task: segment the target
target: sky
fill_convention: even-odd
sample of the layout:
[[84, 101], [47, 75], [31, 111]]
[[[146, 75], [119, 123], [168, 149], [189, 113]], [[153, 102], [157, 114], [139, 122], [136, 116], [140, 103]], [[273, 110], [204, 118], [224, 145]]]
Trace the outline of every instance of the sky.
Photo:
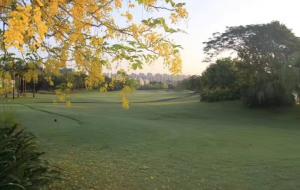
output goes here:
[[[189, 13], [189, 18], [186, 22], [182, 23], [182, 28], [188, 33], [176, 35], [175, 41], [183, 46], [182, 54], [183, 62], [183, 74], [187, 74], [191, 75], [195, 74], [199, 75], [207, 68], [208, 64], [203, 62], [204, 58], [203, 50], [203, 42], [207, 41], [215, 32], [224, 32], [227, 26], [234, 26], [252, 24], [257, 24], [268, 23], [272, 21], [279, 21], [284, 24], [294, 32], [298, 36], [300, 36], [300, 0], [184, 0], [186, 3], [187, 9]], [[146, 66], [142, 72], [165, 73], [169, 71], [160, 64], [155, 64], [150, 66]]]
[[[298, 36], [300, 36], [300, 0], [176, 0], [176, 2], [185, 2], [189, 17], [187, 20], [180, 24], [180, 28], [187, 32], [186, 33], [176, 34], [173, 38], [176, 43], [182, 45], [183, 49], [182, 51], [183, 65], [182, 74], [191, 75], [200, 75], [207, 67], [209, 63], [203, 62], [205, 56], [203, 52], [203, 42], [208, 41], [214, 32], [224, 32], [227, 26], [235, 26], [253, 24], [259, 24], [268, 23], [272, 21], [279, 21], [284, 24], [294, 32]], [[131, 71], [133, 70], [128, 70], [128, 72], [142, 73], [169, 73], [167, 68], [162, 64], [156, 63], [149, 65], [145, 65], [143, 70]], [[146, 12], [140, 12], [136, 15], [143, 17]], [[112, 70], [119, 70], [118, 66]]]

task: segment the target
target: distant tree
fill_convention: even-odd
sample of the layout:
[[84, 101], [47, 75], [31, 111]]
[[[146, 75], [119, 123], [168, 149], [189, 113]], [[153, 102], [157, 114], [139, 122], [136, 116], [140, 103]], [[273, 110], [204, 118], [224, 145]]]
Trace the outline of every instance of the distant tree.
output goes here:
[[296, 75], [298, 68], [294, 65], [296, 55], [299, 54], [300, 48], [300, 40], [284, 25], [277, 22], [272, 22], [268, 24], [251, 25], [234, 27], [230, 27], [223, 33], [216, 33], [210, 41], [206, 42], [206, 46], [204, 50], [207, 54], [210, 60], [224, 51], [233, 51], [237, 53], [237, 57], [240, 63], [238, 64], [239, 74], [239, 80], [241, 88], [241, 96], [245, 103], [250, 106], [263, 106], [282, 105], [293, 104], [293, 98], [292, 94], [297, 86], [298, 81]]
[[41, 64], [42, 66], [42, 61], [38, 56], [37, 54], [31, 53], [27, 53], [25, 58], [24, 60], [26, 64], [26, 71], [24, 75], [26, 82], [31, 83], [32, 89], [32, 97], [35, 98], [36, 90], [36, 85], [39, 79]]
[[152, 81], [147, 84], [145, 84], [139, 87], [140, 90], [159, 90], [172, 89], [172, 86], [167, 84], [167, 83], [160, 82], [154, 81]]
[[14, 72], [15, 62], [15, 58], [13, 54], [6, 53], [5, 56], [0, 57], [0, 62], [1, 80], [1, 95], [3, 95], [7, 98], [9, 93], [13, 92], [13, 98], [14, 96], [14, 89], [15, 85], [11, 82], [14, 80]]
[[179, 82], [178, 87], [181, 89], [191, 90], [194, 91], [199, 92], [201, 88], [200, 77], [201, 76], [194, 75], [190, 77], [183, 80]]
[[129, 109], [129, 96], [133, 93], [134, 89], [138, 87], [138, 82], [134, 79], [130, 79], [128, 74], [127, 74], [125, 70], [122, 69], [117, 72], [117, 73], [113, 78], [112, 76], [111, 82], [102, 84], [103, 87], [99, 90], [105, 92], [107, 89], [112, 90], [121, 90], [122, 102], [122, 107], [125, 109]]
[[202, 101], [215, 101], [228, 100], [232, 100], [240, 98], [239, 86], [238, 81], [238, 71], [236, 65], [238, 61], [232, 60], [229, 58], [224, 58], [226, 59], [217, 60], [216, 63], [209, 66], [202, 75], [200, 81], [202, 88], [200, 92]]
[[[6, 98], [8, 93], [12, 93], [13, 100], [15, 97], [16, 89], [19, 97], [19, 89], [21, 85], [20, 81], [20, 77], [22, 77], [24, 71], [25, 63], [24, 65], [24, 60], [15, 56], [15, 54], [11, 53], [6, 53], [4, 56], [0, 57], [0, 70], [2, 74], [1, 79], [3, 80], [1, 81], [7, 80], [8, 82], [6, 86], [7, 90], [5, 94]], [[6, 75], [6, 80], [5, 78]]]
[[68, 68], [68, 69], [65, 68], [60, 70], [58, 75], [57, 76], [53, 76], [53, 81], [55, 86], [61, 85], [63, 84], [72, 83], [72, 88], [75, 89], [81, 89], [85, 88], [85, 80], [87, 76], [86, 74], [82, 72], [76, 71], [73, 69]]

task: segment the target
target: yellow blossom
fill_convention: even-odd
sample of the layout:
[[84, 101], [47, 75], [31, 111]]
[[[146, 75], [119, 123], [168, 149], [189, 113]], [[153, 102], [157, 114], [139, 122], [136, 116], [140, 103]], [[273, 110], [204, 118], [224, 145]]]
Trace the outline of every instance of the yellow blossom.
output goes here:
[[115, 7], [118, 8], [122, 8], [122, 0], [115, 0]]
[[128, 11], [124, 14], [122, 15], [127, 18], [128, 21], [132, 21], [133, 19], [133, 15], [129, 12]]

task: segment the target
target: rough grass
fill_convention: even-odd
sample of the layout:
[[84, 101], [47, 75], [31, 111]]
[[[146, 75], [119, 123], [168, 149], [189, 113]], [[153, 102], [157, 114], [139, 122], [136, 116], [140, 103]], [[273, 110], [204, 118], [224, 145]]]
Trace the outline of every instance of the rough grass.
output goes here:
[[55, 97], [51, 95], [40, 95], [34, 100], [28, 97], [3, 104], [1, 109], [15, 111], [21, 123], [39, 137], [40, 143], [50, 159], [64, 169], [66, 178], [61, 188], [56, 187], [52, 189], [114, 189], [118, 190], [127, 189], [133, 190], [148, 189], [186, 189], [263, 190], [300, 190], [300, 109], [296, 107], [287, 109], [259, 110], [245, 108], [238, 102], [210, 103], [200, 103], [198, 97], [188, 92], [146, 91], [137, 91], [132, 98], [132, 108], [125, 112], [118, 103], [120, 98], [118, 93], [109, 93], [104, 95], [94, 92], [82, 92], [73, 95], [73, 108], [67, 108], [62, 104], [52, 103]]

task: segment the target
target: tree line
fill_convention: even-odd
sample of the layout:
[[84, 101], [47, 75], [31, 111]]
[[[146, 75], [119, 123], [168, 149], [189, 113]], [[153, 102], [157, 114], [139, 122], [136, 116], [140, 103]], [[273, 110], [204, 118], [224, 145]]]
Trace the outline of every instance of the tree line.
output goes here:
[[[249, 25], [245, 26], [229, 27], [224, 33], [215, 33], [211, 39], [205, 43], [204, 51], [207, 56], [207, 60], [213, 63], [203, 72], [201, 76], [193, 76], [183, 81], [181, 85], [188, 89], [198, 91], [201, 96], [201, 100], [210, 102], [241, 99], [247, 106], [254, 107], [280, 106], [293, 105], [298, 101], [298, 95], [300, 91], [300, 39], [289, 29], [285, 25], [276, 21], [267, 24]], [[221, 54], [230, 55], [234, 55], [226, 58], [217, 59]]]
[[[1, 92], [0, 94], [6, 98], [11, 97], [14, 99], [25, 95], [31, 92], [33, 99], [38, 91], [45, 91], [49, 92], [62, 91], [62, 92], [66, 91], [79, 90], [88, 88], [87, 80], [88, 74], [84, 72], [78, 71], [71, 68], [62, 68], [56, 73], [50, 76], [45, 67], [41, 64], [39, 64], [39, 60], [34, 59], [34, 54], [31, 54], [26, 57], [22, 59], [11, 53], [0, 57], [0, 88]], [[126, 85], [133, 87], [138, 87], [137, 81], [130, 78], [128, 74], [124, 70], [120, 70], [113, 77], [103, 76], [105, 79], [101, 85], [106, 87], [99, 90], [106, 91], [110, 91], [119, 90], [123, 89]]]

